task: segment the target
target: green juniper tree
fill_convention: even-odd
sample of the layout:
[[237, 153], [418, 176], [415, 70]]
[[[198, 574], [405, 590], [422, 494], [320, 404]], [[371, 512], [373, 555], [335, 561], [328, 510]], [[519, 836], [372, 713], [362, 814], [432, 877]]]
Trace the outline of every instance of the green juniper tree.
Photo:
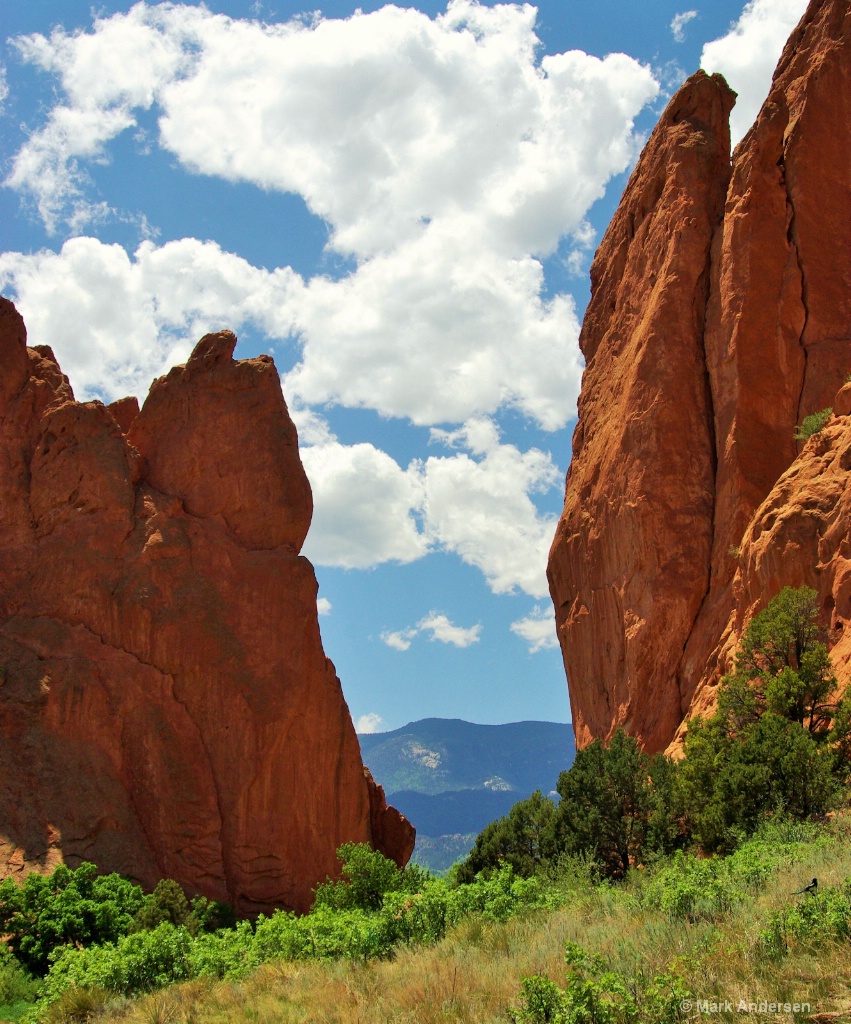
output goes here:
[[737, 833], [753, 831], [767, 814], [782, 812], [798, 819], [825, 812], [837, 787], [837, 776], [846, 773], [851, 717], [844, 703], [835, 699], [837, 683], [819, 625], [815, 590], [785, 588], [751, 621], [743, 634], [734, 673], [720, 681], [717, 713], [708, 721], [693, 720], [689, 726], [679, 778], [680, 797], [695, 838], [708, 850], [722, 850], [735, 844]]
[[553, 842], [552, 829], [555, 807], [554, 802], [537, 790], [528, 798], [514, 804], [507, 815], [489, 823], [477, 838], [473, 849], [456, 873], [458, 882], [471, 882], [479, 872], [489, 873], [504, 863], [510, 864], [516, 873], [524, 877], [530, 877], [557, 852]]
[[598, 739], [578, 752], [571, 770], [561, 773], [557, 787], [561, 799], [553, 822], [554, 846], [568, 853], [590, 855], [599, 862], [605, 874], [614, 877], [621, 877], [643, 853], [652, 817], [657, 808], [657, 800], [651, 780], [650, 759], [633, 737], [618, 729], [607, 746]]

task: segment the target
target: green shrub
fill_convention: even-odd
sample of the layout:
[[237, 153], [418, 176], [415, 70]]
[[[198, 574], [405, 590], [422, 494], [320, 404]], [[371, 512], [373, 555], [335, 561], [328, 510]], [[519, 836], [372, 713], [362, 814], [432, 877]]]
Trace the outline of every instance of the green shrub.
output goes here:
[[794, 436], [794, 440], [805, 441], [811, 437], [812, 435], [821, 431], [833, 414], [832, 408], [826, 408], [818, 412], [813, 413], [806, 417], [796, 429]]
[[232, 927], [237, 922], [232, 907], [228, 904], [212, 901], [200, 896], [188, 901], [182, 888], [175, 880], [167, 879], [159, 882], [153, 892], [145, 897], [142, 906], [136, 915], [129, 931], [153, 930], [163, 923], [184, 926], [194, 935], [201, 931], [211, 932], [223, 927]]
[[68, 946], [58, 949], [51, 956], [51, 966], [44, 982], [45, 1003], [53, 1003], [66, 991], [75, 987], [88, 988], [98, 987], [116, 994], [131, 995], [152, 990], [175, 981], [185, 980], [192, 975], [190, 953], [193, 939], [186, 928], [164, 923], [151, 931], [136, 932], [119, 938], [117, 942], [83, 948]]
[[821, 634], [815, 590], [784, 588], [750, 623], [744, 632], [734, 674], [721, 679], [717, 713], [709, 721], [690, 721], [678, 783], [680, 804], [694, 838], [709, 851], [729, 851], [738, 843], [737, 835], [753, 832], [766, 817], [782, 812], [786, 817], [803, 818], [824, 813], [834, 801], [839, 787], [847, 776], [851, 754], [851, 710], [836, 698], [837, 681]]
[[528, 877], [548, 862], [557, 852], [554, 846], [552, 826], [555, 810], [554, 802], [537, 791], [528, 798], [514, 804], [507, 815], [493, 821], [480, 833], [469, 855], [456, 871], [458, 882], [471, 882], [479, 872], [492, 872], [502, 864], [510, 864], [517, 874]]
[[[51, 966], [44, 982], [44, 995], [39, 1007], [39, 1020], [71, 989], [95, 987], [120, 995], [133, 995], [193, 977], [237, 979], [268, 960], [375, 959], [389, 956], [401, 944], [439, 941], [453, 925], [472, 914], [501, 922], [527, 909], [558, 905], [558, 892], [540, 880], [518, 878], [507, 864], [491, 876], [457, 888], [418, 869], [402, 871], [367, 847], [358, 848], [350, 844], [337, 852], [346, 866], [347, 881], [320, 885], [312, 912], [301, 917], [285, 910], [259, 917], [255, 927], [244, 921], [229, 929], [193, 935], [187, 926], [164, 922], [151, 931], [135, 931], [112, 942], [84, 947], [62, 946], [50, 955]], [[375, 904], [380, 890], [385, 890], [376, 909]], [[364, 907], [344, 904], [366, 903]]]
[[40, 986], [38, 981], [29, 974], [5, 946], [0, 945], [0, 1020], [17, 1021], [19, 1017], [36, 999]]
[[[315, 889], [314, 908], [378, 910], [386, 893], [401, 890], [410, 886], [407, 874], [392, 861], [365, 844], [348, 843], [340, 847], [336, 854], [343, 865], [341, 881], [328, 880]], [[414, 886], [427, 874], [415, 866], [411, 872], [410, 879], [414, 881]]]
[[813, 894], [807, 893], [800, 896], [795, 904], [778, 911], [773, 912], [766, 927], [759, 933], [758, 946], [761, 952], [774, 959], [779, 959], [785, 956], [792, 946], [802, 946], [815, 951], [828, 942], [847, 944], [851, 939], [851, 877], [840, 886], [825, 886]]
[[10, 877], [0, 883], [0, 934], [4, 934], [12, 951], [26, 968], [37, 975], [47, 970], [50, 953], [55, 949], [69, 944], [80, 946], [115, 940], [129, 929], [145, 898], [142, 889], [116, 874], [99, 875], [94, 864], [84, 863], [74, 871], [61, 864], [49, 877], [30, 873], [21, 886]]
[[567, 980], [563, 989], [545, 977], [538, 975], [523, 979], [520, 1007], [510, 1012], [511, 1018], [517, 1024], [675, 1024], [688, 1018], [682, 1006], [689, 993], [679, 975], [670, 972], [649, 978], [641, 972], [628, 977], [609, 968], [601, 957], [590, 955], [577, 943], [567, 942], [566, 949]]

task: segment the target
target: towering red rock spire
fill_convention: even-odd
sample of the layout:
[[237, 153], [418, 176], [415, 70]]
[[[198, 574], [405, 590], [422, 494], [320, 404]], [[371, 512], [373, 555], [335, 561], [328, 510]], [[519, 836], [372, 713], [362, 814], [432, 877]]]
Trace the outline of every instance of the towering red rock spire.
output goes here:
[[729, 114], [735, 97], [720, 77], [697, 72], [672, 99], [647, 145], [591, 266], [592, 294], [579, 341], [586, 359], [564, 509], [550, 556], [549, 576], [570, 690], [577, 741], [582, 744], [622, 726], [659, 744], [675, 730], [681, 718], [675, 651], [683, 651], [708, 584], [714, 493], [714, 436], [702, 336], [709, 282], [711, 241], [722, 216], [729, 173]]
[[742, 615], [737, 578], [754, 515], [796, 456], [795, 424], [830, 403], [851, 368], [851, 15], [847, 0], [813, 0], [782, 54], [768, 99], [752, 129], [736, 150], [727, 187], [726, 126], [732, 95], [718, 76], [693, 75], [673, 98], [640, 160], [592, 266], [592, 295], [580, 340], [587, 360], [563, 516], [551, 551], [549, 575], [580, 744], [624, 726], [652, 749], [665, 748], [690, 710], [711, 704], [712, 686], [729, 666], [737, 635], [754, 604]]
[[77, 404], [49, 349], [27, 349], [24, 325], [9, 301], [0, 300], [0, 692], [0, 875], [84, 858], [152, 885], [161, 877], [174, 877], [190, 891], [233, 902], [243, 912], [310, 906], [312, 887], [337, 870], [335, 851], [344, 841], [371, 841], [401, 864], [413, 848], [413, 829], [390, 807], [362, 765], [357, 739], [333, 666], [322, 650], [316, 607], [316, 583], [311, 564], [298, 554], [309, 525], [313, 503], [274, 365], [269, 357], [233, 362], [234, 336], [228, 332], [202, 338], [188, 363], [156, 381], [140, 413], [131, 402], [111, 410], [96, 402]]

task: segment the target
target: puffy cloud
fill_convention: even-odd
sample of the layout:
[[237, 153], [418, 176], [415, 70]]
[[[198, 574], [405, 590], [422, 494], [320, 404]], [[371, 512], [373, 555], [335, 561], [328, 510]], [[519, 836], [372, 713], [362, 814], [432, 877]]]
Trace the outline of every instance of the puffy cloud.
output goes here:
[[561, 427], [573, 412], [581, 372], [576, 314], [568, 296], [543, 300], [541, 257], [553, 251], [563, 235], [583, 231], [583, 218], [610, 178], [628, 166], [639, 144], [632, 119], [659, 91], [651, 71], [622, 53], [600, 59], [578, 51], [536, 58], [535, 8], [515, 3], [486, 7], [472, 0], [452, 0], [438, 18], [393, 6], [343, 19], [297, 20], [269, 25], [229, 18], [192, 5], [138, 3], [128, 12], [97, 20], [91, 33], [31, 35], [16, 41], [23, 57], [59, 78], [65, 96], [18, 152], [6, 184], [34, 197], [48, 226], [109, 214], [109, 204], [89, 195], [84, 166], [107, 159], [110, 139], [135, 125], [139, 109], [159, 111], [159, 142], [188, 170], [298, 193], [331, 228], [331, 247], [355, 257], [355, 269], [340, 281], [316, 276], [278, 307], [302, 343], [302, 359], [288, 377], [288, 393], [306, 405], [328, 402], [367, 407], [424, 424], [455, 422], [512, 405], [547, 429]]
[[360, 734], [370, 734], [380, 732], [382, 727], [385, 723], [382, 717], [378, 713], [371, 712], [360, 716], [355, 723], [356, 732]]
[[763, 102], [768, 94], [773, 73], [787, 38], [802, 16], [807, 5], [807, 0], [748, 0], [740, 17], [725, 36], [708, 43], [702, 49], [701, 66], [709, 73], [721, 72], [739, 96], [731, 116], [731, 133], [734, 144], [741, 139], [753, 123]]
[[476, 458], [464, 453], [448, 457], [429, 457], [423, 467], [425, 492], [424, 517], [428, 534], [446, 550], [454, 551], [466, 562], [481, 569], [495, 593], [506, 593], [518, 588], [537, 598], [547, 594], [545, 572], [547, 557], [555, 526], [555, 516], [540, 514], [530, 495], [561, 484], [562, 475], [548, 454], [534, 448], [522, 453], [515, 445], [499, 443], [496, 426], [488, 420], [478, 419], [451, 433], [435, 431], [435, 438], [451, 444], [465, 443]]
[[415, 637], [422, 634], [430, 634], [430, 640], [439, 642], [461, 648], [466, 648], [480, 641], [482, 627], [480, 623], [468, 628], [456, 626], [444, 613], [431, 611], [418, 622], [415, 626], [396, 631], [385, 631], [380, 634], [381, 640], [388, 646], [401, 652], [407, 651]]
[[326, 597], [319, 597], [317, 600], [317, 611], [320, 616], [329, 615], [332, 609], [332, 604]]
[[459, 627], [453, 624], [445, 614], [432, 611], [418, 622], [418, 631], [432, 633], [429, 639], [461, 648], [469, 647], [479, 641], [482, 627], [478, 624], [468, 628]]
[[421, 505], [421, 482], [416, 462], [405, 471], [386, 453], [367, 443], [348, 446], [334, 442], [303, 448], [301, 454], [314, 493], [314, 516], [304, 549], [304, 554], [317, 564], [347, 568], [364, 568], [389, 561], [405, 563], [421, 558], [429, 548], [428, 541], [419, 530], [412, 513]]
[[[86, 199], [88, 179], [79, 161], [106, 161], [106, 144], [121, 132], [136, 125], [133, 107], [151, 107], [158, 85], [177, 74], [184, 63], [185, 32], [175, 34], [146, 23], [144, 5], [137, 5], [126, 15], [96, 20], [94, 32], [68, 34], [59, 27], [47, 38], [38, 33], [12, 40], [22, 58], [59, 77], [69, 102], [54, 107], [44, 127], [33, 133], [18, 153], [5, 184], [32, 194], [47, 229], [52, 233], [64, 219], [74, 230], [111, 212], [107, 204]], [[165, 21], [176, 20], [164, 10]], [[187, 21], [193, 20], [187, 8]]]
[[[562, 475], [549, 455], [534, 448], [522, 453], [515, 445], [501, 443], [495, 423], [482, 417], [455, 431], [433, 430], [434, 438], [453, 448], [462, 445], [470, 451], [412, 461], [405, 469], [384, 452], [367, 443], [345, 446], [334, 439], [302, 449], [302, 457], [314, 491], [315, 514], [304, 552], [318, 564], [358, 569], [388, 561], [410, 562], [437, 548], [453, 552], [483, 572], [494, 593], [507, 593], [518, 588], [537, 598], [546, 595], [545, 566], [556, 518], [539, 512], [531, 496], [561, 484]], [[408, 649], [413, 634], [404, 631], [382, 635], [385, 643], [400, 650]]]
[[676, 42], [684, 42], [685, 38], [685, 26], [692, 20], [698, 16], [697, 10], [689, 10], [675, 15], [670, 24], [673, 37]]
[[385, 631], [380, 634], [381, 640], [388, 646], [398, 651], [403, 652], [408, 650], [411, 646], [411, 641], [417, 634], [417, 629], [413, 628], [408, 628], [398, 631]]
[[9, 93], [6, 75], [6, 68], [0, 63], [0, 116], [3, 112], [3, 104]]
[[[542, 261], [566, 237], [572, 238], [571, 266], [579, 266], [594, 238], [584, 216], [611, 177], [626, 168], [640, 144], [632, 119], [659, 91], [651, 71], [623, 54], [599, 59], [577, 51], [539, 58], [533, 6], [453, 0], [438, 18], [393, 6], [341, 20], [320, 17], [267, 25], [211, 14], [204, 6], [136, 3], [128, 12], [96, 20], [92, 31], [17, 39], [22, 57], [58, 78], [63, 98], [17, 153], [6, 184], [35, 198], [48, 227], [110, 214], [109, 202], [94, 192], [86, 167], [109, 158], [112, 138], [135, 127], [142, 109], [159, 115], [159, 144], [187, 170], [299, 194], [329, 226], [330, 247], [353, 259], [339, 279], [319, 275], [305, 281], [288, 266], [266, 271], [212, 243], [186, 238], [160, 246], [145, 240], [133, 254], [90, 238], [73, 238], [59, 252], [0, 255], [0, 285], [14, 291], [34, 341], [52, 344], [81, 397], [144, 394], [150, 379], [184, 358], [205, 331], [250, 325], [268, 340], [291, 345], [284, 381], [314, 491], [316, 512], [305, 550], [319, 564], [353, 568], [416, 560], [434, 549], [454, 552], [484, 573], [494, 591], [545, 594], [544, 565], [555, 518], [539, 513], [533, 497], [562, 480], [548, 453], [502, 443], [490, 417], [509, 407], [548, 430], [562, 426], [573, 413], [581, 375], [577, 317], [569, 295], [545, 297]], [[419, 424], [466, 424], [434, 436], [457, 451], [400, 465], [373, 444], [342, 445], [316, 408], [333, 403], [367, 408]], [[402, 631], [389, 635], [399, 647], [412, 639]]]
[[54, 130], [53, 119], [22, 148], [14, 184], [40, 186], [30, 154], [52, 152], [55, 165], [99, 154], [102, 144], [133, 122], [133, 109], [159, 106], [161, 142], [189, 169], [303, 195], [313, 210], [334, 226], [336, 247], [365, 257], [421, 234], [423, 221], [475, 210], [493, 242], [537, 252], [553, 248], [563, 228], [577, 222], [611, 175], [625, 168], [634, 153], [632, 118], [658, 91], [650, 71], [622, 53], [599, 59], [577, 50], [536, 60], [535, 7], [511, 4], [486, 7], [473, 0], [450, 0], [445, 14], [432, 19], [420, 11], [389, 5], [369, 14], [268, 25], [215, 15], [197, 6], [137, 3], [129, 12], [96, 20], [92, 33], [33, 35], [16, 40], [23, 57], [59, 77], [69, 102], [53, 112], [61, 119], [67, 110], [114, 117], [91, 126], [82, 138]]
[[144, 397], [152, 379], [186, 358], [195, 342], [204, 332], [256, 322], [268, 336], [285, 337], [291, 327], [286, 312], [302, 283], [290, 269], [266, 271], [220, 249], [216, 243], [185, 239], [159, 247], [143, 241], [131, 259], [121, 246], [79, 236], [66, 242], [58, 254], [47, 250], [30, 255], [12, 252], [0, 253], [0, 288], [13, 290], [33, 342], [52, 345], [79, 398], [101, 396], [109, 400], [131, 393]]
[[558, 647], [558, 641], [552, 609], [546, 610], [536, 605], [528, 616], [512, 623], [510, 627], [511, 631], [523, 639], [529, 646], [529, 652], [533, 654], [543, 650]]
[[548, 429], [558, 429], [574, 411], [583, 366], [578, 347], [579, 326], [572, 298], [563, 294], [546, 301], [539, 297], [544, 278], [541, 264], [531, 257], [507, 258], [482, 245], [477, 226], [461, 216], [452, 224], [432, 224], [419, 240], [404, 243], [390, 255], [371, 258], [344, 281], [315, 278], [307, 285], [296, 314], [304, 350], [301, 362], [285, 378], [286, 391], [305, 404], [330, 402], [373, 409], [423, 425], [460, 421], [510, 404]]

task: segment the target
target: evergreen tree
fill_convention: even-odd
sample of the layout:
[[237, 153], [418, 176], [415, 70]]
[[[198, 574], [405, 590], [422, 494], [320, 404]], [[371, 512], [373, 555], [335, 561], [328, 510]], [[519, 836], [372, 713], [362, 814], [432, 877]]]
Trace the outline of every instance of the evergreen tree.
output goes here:
[[518, 875], [530, 877], [557, 852], [553, 843], [552, 824], [555, 813], [554, 802], [537, 791], [528, 798], [514, 804], [507, 815], [492, 822], [480, 833], [470, 854], [458, 869], [456, 877], [459, 882], [471, 882], [480, 871], [488, 874], [504, 863], [510, 864]]
[[553, 823], [553, 846], [561, 851], [591, 855], [600, 863], [605, 873], [613, 877], [621, 877], [643, 853], [652, 818], [658, 807], [650, 775], [650, 760], [633, 737], [618, 729], [607, 746], [597, 740], [578, 752], [572, 768], [560, 775], [557, 787], [561, 799]]

